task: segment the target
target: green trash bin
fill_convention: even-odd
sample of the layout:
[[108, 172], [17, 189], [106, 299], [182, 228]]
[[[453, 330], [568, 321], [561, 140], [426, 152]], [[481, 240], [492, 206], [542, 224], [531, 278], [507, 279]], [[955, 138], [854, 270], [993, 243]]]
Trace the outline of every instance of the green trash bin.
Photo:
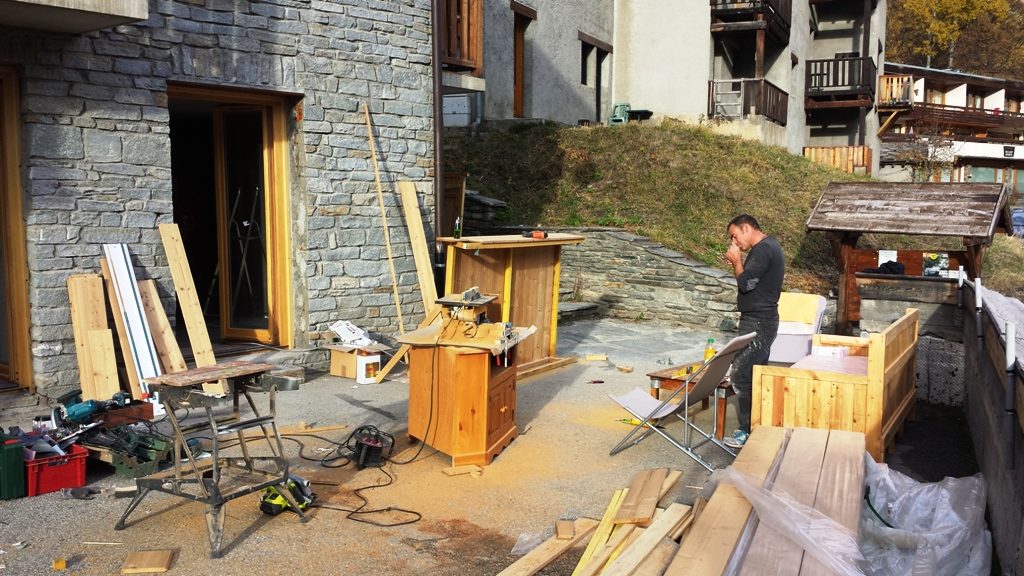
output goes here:
[[22, 444], [16, 438], [0, 433], [0, 500], [7, 500], [25, 497], [25, 482], [24, 449]]

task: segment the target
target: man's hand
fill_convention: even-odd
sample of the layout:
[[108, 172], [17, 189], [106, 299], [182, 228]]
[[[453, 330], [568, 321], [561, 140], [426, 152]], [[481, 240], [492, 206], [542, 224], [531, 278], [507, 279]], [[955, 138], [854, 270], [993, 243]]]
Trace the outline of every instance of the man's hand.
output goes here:
[[736, 245], [731, 243], [725, 255], [725, 259], [734, 266], [741, 261], [741, 252]]

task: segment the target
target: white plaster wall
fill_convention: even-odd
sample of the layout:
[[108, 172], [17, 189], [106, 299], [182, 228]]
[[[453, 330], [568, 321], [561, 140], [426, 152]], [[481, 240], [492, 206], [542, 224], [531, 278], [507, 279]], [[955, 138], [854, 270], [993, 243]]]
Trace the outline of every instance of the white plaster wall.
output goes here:
[[655, 117], [673, 117], [694, 123], [706, 114], [712, 52], [710, 28], [710, 8], [707, 2], [670, 0], [615, 0], [616, 36], [615, 40], [613, 97], [616, 102], [629, 102], [632, 108], [653, 110]]
[[[1008, 161], [1024, 159], [1024, 146], [1020, 145], [1010, 145], [999, 143], [969, 142], [956, 141], [954, 145], [956, 149], [956, 155], [961, 158], [982, 158], [1003, 160]], [[1004, 156], [1004, 146], [1010, 146], [1015, 150], [1011, 159]]]
[[945, 105], [950, 106], [954, 106], [965, 107], [967, 102], [967, 84], [961, 84], [947, 91], [945, 95]]
[[[595, 88], [581, 84], [581, 43], [577, 36], [580, 31], [613, 46], [614, 55], [613, 28], [613, 0], [522, 0], [521, 3], [537, 11], [537, 19], [527, 27], [524, 64], [525, 87], [524, 100], [524, 117], [539, 118], [574, 124], [577, 120], [595, 118]], [[485, 115], [489, 120], [513, 118], [514, 90], [513, 68], [514, 64], [514, 14], [507, 0], [487, 0], [485, 4], [485, 77], [487, 81]], [[610, 76], [614, 77], [614, 66], [606, 65], [604, 71], [606, 87], [602, 100], [602, 117], [606, 117], [611, 105]]]

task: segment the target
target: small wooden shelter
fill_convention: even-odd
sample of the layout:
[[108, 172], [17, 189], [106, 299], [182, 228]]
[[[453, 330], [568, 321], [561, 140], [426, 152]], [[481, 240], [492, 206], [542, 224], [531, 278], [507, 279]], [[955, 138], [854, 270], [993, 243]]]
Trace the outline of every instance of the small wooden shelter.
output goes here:
[[[1003, 183], [960, 183], [832, 182], [826, 187], [809, 216], [806, 226], [808, 231], [824, 231], [828, 236], [841, 276], [837, 309], [837, 331], [847, 333], [850, 322], [860, 320], [855, 273], [878, 267], [878, 251], [857, 249], [858, 239], [865, 233], [961, 237], [965, 250], [948, 252], [949, 269], [953, 270], [962, 265], [972, 279], [980, 275], [985, 247], [990, 245], [995, 232], [1010, 232], [1009, 188]], [[905, 266], [905, 278], [923, 278], [923, 252], [901, 251], [898, 261]]]

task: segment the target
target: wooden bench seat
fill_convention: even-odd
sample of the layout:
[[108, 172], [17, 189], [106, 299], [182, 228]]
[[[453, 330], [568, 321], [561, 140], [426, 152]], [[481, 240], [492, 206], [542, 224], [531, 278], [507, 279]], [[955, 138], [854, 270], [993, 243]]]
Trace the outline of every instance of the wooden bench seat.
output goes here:
[[845, 347], [846, 357], [808, 356], [789, 367], [755, 366], [753, 373], [751, 428], [763, 425], [844, 430], [864, 433], [868, 451], [876, 461], [882, 462], [885, 448], [891, 445], [895, 435], [912, 409], [916, 393], [915, 359], [919, 328], [919, 311], [910, 307], [905, 315], [880, 333], [864, 338], [827, 335], [814, 335], [813, 347]]

